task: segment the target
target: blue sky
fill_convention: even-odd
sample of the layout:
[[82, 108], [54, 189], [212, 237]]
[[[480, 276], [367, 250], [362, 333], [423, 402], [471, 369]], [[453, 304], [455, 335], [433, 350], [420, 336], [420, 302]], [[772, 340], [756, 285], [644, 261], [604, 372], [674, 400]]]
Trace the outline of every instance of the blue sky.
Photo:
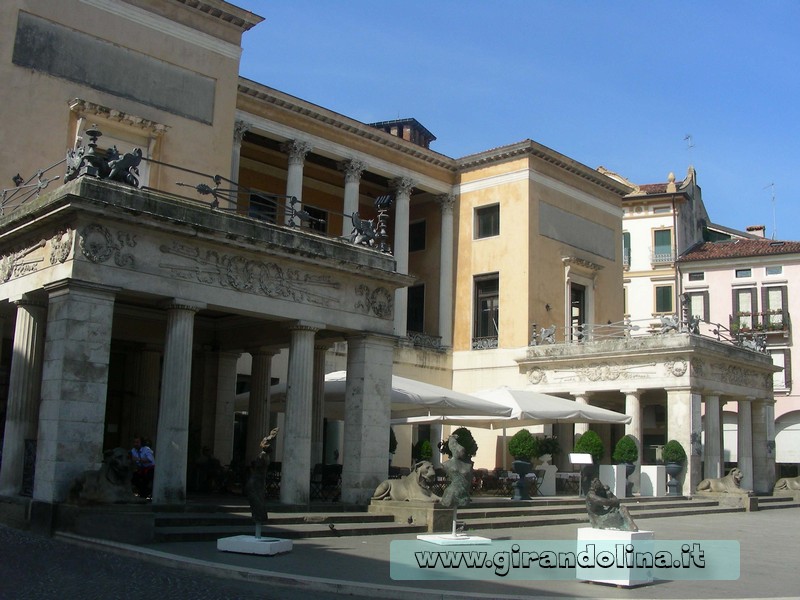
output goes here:
[[233, 0], [237, 5], [257, 13], [266, 20], [244, 35], [241, 75], [366, 123], [413, 116], [437, 137], [430, 148], [454, 158], [530, 138], [593, 168], [601, 165], [637, 183], [664, 182], [670, 170], [681, 180], [690, 164], [695, 165], [706, 205], [713, 222], [740, 229], [764, 223], [769, 237], [800, 241], [800, 118], [797, 105], [800, 98], [800, 3], [793, 0], [736, 1], [675, 1], [397, 0]]

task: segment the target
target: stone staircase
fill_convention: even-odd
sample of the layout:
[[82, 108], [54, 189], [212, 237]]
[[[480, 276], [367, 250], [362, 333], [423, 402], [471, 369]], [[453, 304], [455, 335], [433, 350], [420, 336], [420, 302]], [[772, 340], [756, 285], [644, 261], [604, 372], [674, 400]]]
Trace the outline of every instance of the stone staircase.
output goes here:
[[[364, 508], [333, 503], [322, 503], [304, 507], [290, 507], [276, 505], [270, 509], [268, 521], [261, 534], [291, 539], [320, 537], [420, 533], [426, 533], [427, 529], [424, 523], [395, 522], [393, 515], [368, 514]], [[502, 529], [588, 522], [584, 500], [576, 497], [539, 498], [526, 502], [515, 502], [504, 498], [474, 497], [471, 507], [458, 510], [458, 517], [468, 531]], [[183, 512], [161, 512], [154, 506], [155, 540], [162, 542], [215, 540], [221, 537], [252, 534], [254, 530], [248, 507], [241, 499], [219, 503], [189, 504]], [[724, 506], [715, 498], [649, 497], [622, 500], [634, 519], [720, 513], [743, 512], [743, 507]], [[758, 497], [758, 510], [800, 507], [792, 497]]]

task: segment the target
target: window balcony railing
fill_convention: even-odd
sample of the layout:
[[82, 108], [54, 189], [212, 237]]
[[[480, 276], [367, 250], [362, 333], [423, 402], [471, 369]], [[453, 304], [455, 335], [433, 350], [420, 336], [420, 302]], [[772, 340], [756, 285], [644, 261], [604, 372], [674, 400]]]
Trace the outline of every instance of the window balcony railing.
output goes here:
[[789, 311], [778, 309], [761, 312], [738, 312], [729, 317], [730, 323], [730, 331], [735, 334], [740, 333], [748, 333], [781, 334], [788, 336], [791, 329]]
[[442, 338], [439, 336], [435, 336], [419, 332], [411, 331], [407, 331], [407, 337], [415, 347], [434, 349], [438, 350], [442, 348]]
[[498, 336], [487, 336], [485, 337], [474, 337], [472, 340], [472, 350], [479, 350], [494, 349], [498, 348]]
[[674, 252], [671, 251], [667, 252], [652, 252], [651, 257], [651, 264], [663, 264], [670, 263], [674, 262], [675, 258]]

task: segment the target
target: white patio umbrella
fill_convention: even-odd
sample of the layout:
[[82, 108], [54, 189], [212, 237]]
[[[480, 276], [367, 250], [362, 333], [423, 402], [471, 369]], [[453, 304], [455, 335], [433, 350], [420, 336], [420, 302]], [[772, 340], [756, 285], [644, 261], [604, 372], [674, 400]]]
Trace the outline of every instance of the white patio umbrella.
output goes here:
[[[485, 418], [511, 416], [512, 408], [487, 399], [411, 379], [393, 375], [391, 394], [391, 415], [393, 419], [405, 419], [415, 417], [434, 417], [442, 415], [470, 414], [481, 415]], [[330, 418], [343, 418], [347, 371], [338, 371], [325, 375], [325, 413]], [[276, 412], [284, 412], [285, 406], [286, 384], [271, 387], [271, 411]], [[237, 394], [237, 403], [246, 406], [249, 393]]]
[[628, 424], [633, 417], [599, 407], [581, 403], [555, 396], [527, 390], [513, 389], [506, 386], [496, 388], [474, 392], [474, 396], [511, 409], [511, 415], [504, 417], [489, 417], [482, 415], [457, 415], [415, 416], [392, 420], [392, 424], [439, 423], [480, 427], [494, 429], [558, 423], [609, 423]]

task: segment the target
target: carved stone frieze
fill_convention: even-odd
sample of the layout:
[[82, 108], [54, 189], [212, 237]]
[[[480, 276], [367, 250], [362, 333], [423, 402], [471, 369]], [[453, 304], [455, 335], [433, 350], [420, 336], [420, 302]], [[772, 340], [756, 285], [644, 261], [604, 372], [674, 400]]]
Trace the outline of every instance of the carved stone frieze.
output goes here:
[[50, 244], [51, 250], [49, 259], [50, 265], [62, 264], [68, 259], [72, 249], [74, 235], [74, 231], [70, 229], [59, 233], [50, 239]]
[[381, 287], [371, 290], [367, 285], [359, 285], [356, 289], [356, 294], [361, 298], [356, 301], [355, 308], [367, 313], [371, 312], [376, 316], [380, 318], [387, 319], [392, 318], [393, 312], [393, 294], [385, 288]]
[[124, 252], [124, 248], [134, 248], [137, 244], [135, 235], [122, 231], [117, 231], [115, 236], [107, 227], [95, 223], [86, 226], [81, 233], [79, 243], [83, 255], [92, 262], [103, 263], [113, 258], [115, 264], [122, 267], [135, 267], [135, 262], [133, 254]]
[[174, 242], [170, 245], [161, 245], [160, 253], [184, 259], [183, 263], [160, 263], [159, 267], [167, 269], [171, 276], [185, 280], [231, 288], [240, 291], [261, 294], [273, 298], [325, 307], [333, 306], [339, 302], [338, 298], [322, 293], [326, 289], [340, 289], [340, 284], [327, 275], [318, 275], [282, 267], [276, 263], [252, 260], [239, 255], [226, 254]]
[[678, 360], [664, 362], [664, 365], [668, 375], [676, 377], [681, 377], [686, 374], [688, 368], [688, 364], [686, 360], [682, 359], [676, 359]]
[[546, 371], [537, 367], [528, 369], [528, 379], [532, 384], [537, 385], [543, 383], [547, 383], [547, 376]]
[[15, 252], [10, 253], [0, 257], [0, 281], [6, 282], [13, 278], [24, 276], [37, 270], [43, 261], [42, 257], [32, 257], [28, 256], [44, 246], [46, 241], [42, 240], [31, 246]]

